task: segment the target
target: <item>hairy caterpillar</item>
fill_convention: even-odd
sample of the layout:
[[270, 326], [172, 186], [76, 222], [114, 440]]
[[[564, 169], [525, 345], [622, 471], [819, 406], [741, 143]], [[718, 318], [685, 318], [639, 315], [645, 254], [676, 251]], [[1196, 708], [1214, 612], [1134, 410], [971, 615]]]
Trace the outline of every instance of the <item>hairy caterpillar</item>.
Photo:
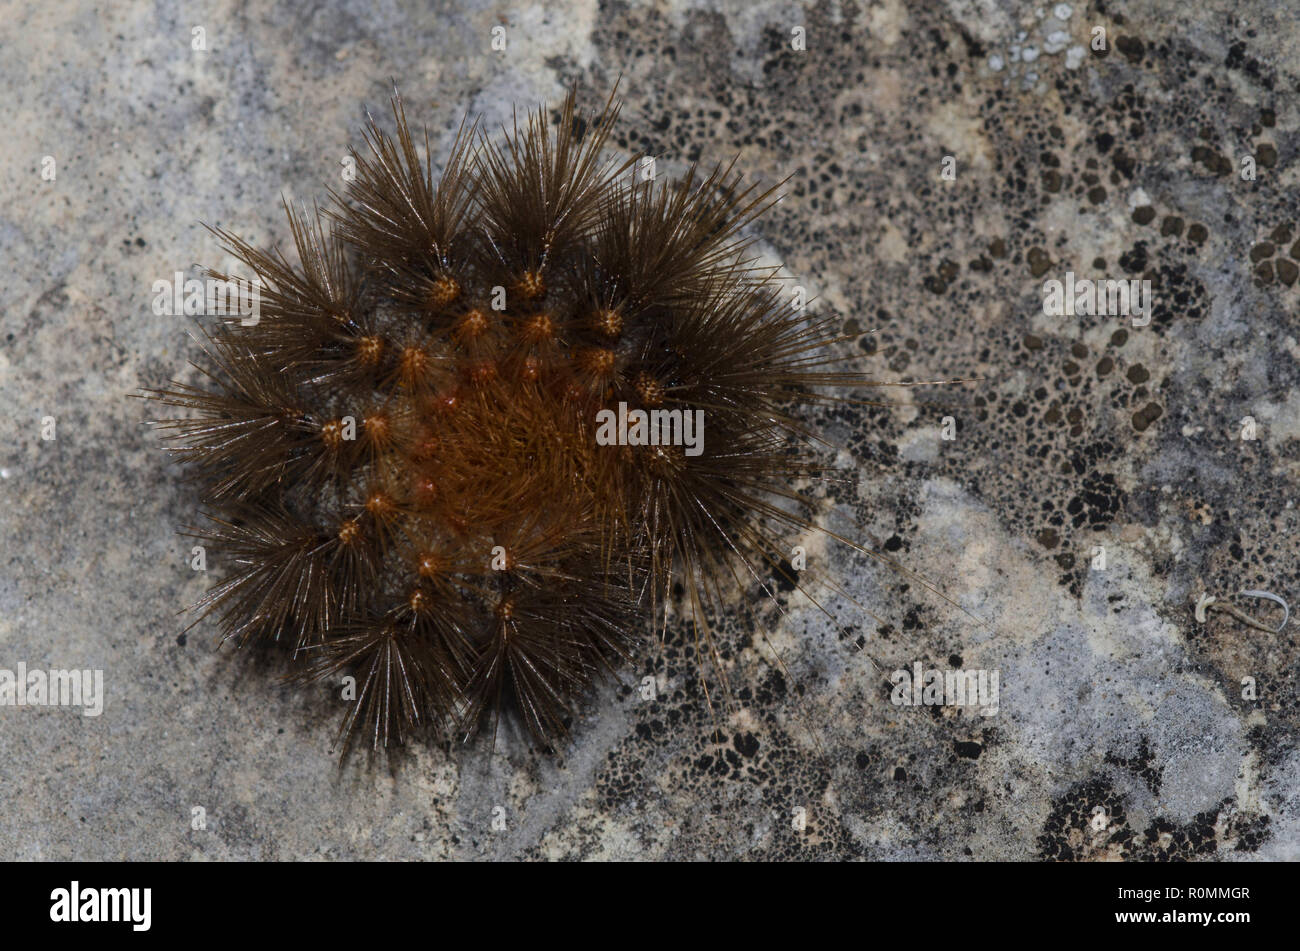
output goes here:
[[571, 91], [552, 130], [540, 109], [496, 142], [463, 124], [440, 179], [421, 158], [399, 99], [393, 98], [394, 137], [369, 122], [365, 151], [353, 150], [357, 177], [327, 212], [287, 209], [298, 262], [252, 246], [228, 231], [215, 232], [259, 280], [261, 316], [255, 324], [229, 315], [206, 330], [205, 385], [173, 384], [145, 395], [186, 415], [156, 421], [196, 479], [208, 522], [195, 533], [235, 567], [196, 606], [238, 645], [283, 644], [293, 653], [302, 681], [357, 677], [356, 696], [340, 728], [344, 748], [361, 736], [374, 748], [403, 743], [417, 729], [465, 737], [511, 711], [542, 746], [564, 732], [567, 717], [603, 672], [615, 670], [635, 649], [679, 583], [701, 656], [716, 660], [708, 618], [725, 607], [724, 591], [736, 583], [780, 576], [798, 586], [782, 536], [812, 527], [794, 485], [823, 471], [801, 408], [840, 399], [843, 388], [881, 385], [836, 367], [830, 322], [791, 305], [773, 271], [748, 260], [741, 230], [775, 202], [775, 191], [745, 184], [730, 164], [667, 183], [627, 174], [634, 163], [603, 157], [618, 110], [611, 99], [599, 116], [579, 117]]

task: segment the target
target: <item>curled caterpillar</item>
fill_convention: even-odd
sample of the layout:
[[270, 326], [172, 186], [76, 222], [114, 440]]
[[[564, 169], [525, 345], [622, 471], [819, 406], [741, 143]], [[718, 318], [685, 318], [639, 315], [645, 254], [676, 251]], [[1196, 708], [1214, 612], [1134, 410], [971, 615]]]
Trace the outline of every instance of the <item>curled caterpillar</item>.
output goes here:
[[206, 328], [204, 384], [172, 384], [144, 395], [186, 413], [156, 422], [196, 479], [207, 519], [194, 533], [232, 567], [196, 606], [236, 645], [283, 644], [302, 682], [356, 677], [356, 694], [340, 728], [343, 749], [361, 737], [374, 749], [402, 743], [416, 733], [466, 737], [512, 713], [541, 746], [553, 743], [597, 678], [620, 667], [650, 633], [676, 585], [693, 622], [699, 656], [717, 660], [708, 621], [733, 583], [783, 576], [798, 585], [781, 540], [811, 526], [795, 485], [821, 471], [804, 410], [871, 381], [836, 368], [831, 323], [792, 305], [776, 275], [748, 258], [742, 230], [776, 201], [775, 190], [744, 183], [732, 164], [662, 182], [604, 154], [618, 111], [612, 97], [599, 115], [580, 117], [571, 91], [553, 127], [540, 109], [495, 141], [464, 123], [438, 180], [422, 158], [399, 99], [393, 99], [394, 137], [370, 120], [351, 184], [327, 212], [287, 210], [298, 262], [214, 231], [258, 279], [260, 319], [227, 317]]

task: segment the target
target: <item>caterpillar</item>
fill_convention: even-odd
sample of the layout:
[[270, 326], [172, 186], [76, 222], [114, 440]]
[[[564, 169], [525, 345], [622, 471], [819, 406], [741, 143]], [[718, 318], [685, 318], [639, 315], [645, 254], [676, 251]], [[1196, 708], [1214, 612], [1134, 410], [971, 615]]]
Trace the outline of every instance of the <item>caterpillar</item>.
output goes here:
[[724, 611], [731, 586], [779, 577], [802, 589], [783, 539], [813, 527], [797, 484], [825, 473], [807, 411], [879, 382], [842, 367], [832, 320], [791, 304], [773, 267], [759, 267], [743, 232], [778, 200], [777, 189], [744, 182], [733, 161], [670, 180], [638, 174], [636, 160], [606, 157], [619, 109], [613, 94], [597, 114], [580, 113], [571, 89], [553, 125], [541, 108], [494, 139], [466, 120], [436, 181], [397, 96], [392, 101], [393, 135], [369, 118], [351, 182], [324, 210], [285, 207], [296, 258], [255, 247], [225, 229], [211, 230], [257, 279], [259, 319], [226, 314], [203, 327], [202, 381], [145, 390], [142, 395], [179, 413], [153, 421], [197, 487], [205, 521], [188, 532], [222, 555], [230, 570], [195, 604], [196, 622], [213, 617], [224, 641], [286, 649], [298, 684], [355, 677], [355, 693], [338, 731], [344, 753], [359, 741], [378, 751], [420, 736], [466, 738], [512, 717], [544, 749], [556, 742], [598, 679], [617, 672], [661, 622], [676, 591], [693, 628], [698, 657], [718, 661], [709, 619]]

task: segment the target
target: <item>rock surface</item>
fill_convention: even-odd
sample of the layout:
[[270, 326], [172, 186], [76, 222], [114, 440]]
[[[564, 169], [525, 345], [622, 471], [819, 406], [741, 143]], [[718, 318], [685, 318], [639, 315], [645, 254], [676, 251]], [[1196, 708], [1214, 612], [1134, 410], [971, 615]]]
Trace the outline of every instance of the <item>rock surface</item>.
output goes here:
[[[24, 859], [587, 858], [762, 858], [1005, 859], [1300, 858], [1299, 627], [1268, 634], [1213, 608], [1198, 622], [1192, 607], [1206, 594], [1277, 627], [1281, 609], [1236, 592], [1263, 589], [1299, 604], [1300, 349], [1297, 311], [1300, 25], [1282, 6], [1221, 0], [1070, 4], [980, 3], [560, 2], [528, 5], [216, 2], [192, 20], [167, 5], [9, 5], [0, 19], [0, 76], [9, 124], [0, 146], [0, 255], [6, 263], [0, 333], [0, 667], [103, 669], [104, 713], [0, 706], [0, 857]], [[707, 709], [689, 641], [679, 626], [591, 702], [565, 747], [545, 757], [509, 735], [496, 748], [415, 749], [389, 763], [338, 762], [329, 749], [340, 705], [327, 691], [290, 691], [177, 614], [211, 583], [188, 565], [194, 495], [142, 425], [150, 409], [127, 395], [179, 375], [199, 352], [183, 319], [153, 313], [153, 282], [228, 262], [200, 221], [269, 244], [289, 238], [279, 200], [323, 200], [368, 109], [382, 112], [394, 81], [442, 157], [466, 110], [498, 126], [517, 104], [556, 103], [570, 82], [595, 106], [621, 76], [620, 149], [655, 154], [663, 174], [739, 155], [738, 168], [768, 181], [790, 176], [786, 198], [756, 230], [759, 245], [857, 334], [856, 364], [885, 381], [975, 380], [954, 385], [879, 390], [894, 404], [828, 411], [818, 423], [843, 447], [844, 477], [820, 490], [822, 518], [903, 568], [808, 538], [809, 577], [835, 622], [793, 593], [744, 592], [720, 633], [734, 704]], [[1043, 285], [1076, 277], [1151, 280], [1151, 321], [1119, 316], [1045, 316]], [[890, 673], [921, 668], [998, 673], [997, 710], [892, 703]]]

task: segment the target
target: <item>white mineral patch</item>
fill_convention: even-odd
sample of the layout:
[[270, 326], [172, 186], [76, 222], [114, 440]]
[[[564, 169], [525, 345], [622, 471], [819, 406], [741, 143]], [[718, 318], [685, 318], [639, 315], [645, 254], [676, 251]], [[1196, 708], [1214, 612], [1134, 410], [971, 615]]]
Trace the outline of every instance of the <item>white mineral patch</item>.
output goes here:
[[1044, 52], [1050, 54], [1055, 54], [1064, 50], [1069, 43], [1070, 37], [1066, 31], [1062, 30], [1053, 30], [1046, 38], [1044, 45]]

